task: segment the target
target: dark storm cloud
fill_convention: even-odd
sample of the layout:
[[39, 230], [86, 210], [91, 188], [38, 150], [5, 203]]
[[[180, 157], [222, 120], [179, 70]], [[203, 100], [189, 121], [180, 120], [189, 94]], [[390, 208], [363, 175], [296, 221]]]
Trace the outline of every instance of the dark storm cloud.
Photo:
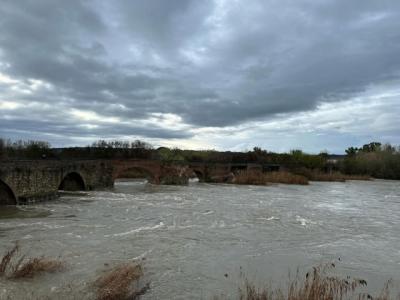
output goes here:
[[[31, 112], [22, 106], [0, 113], [8, 118], [2, 118], [2, 130], [33, 130], [62, 135], [86, 136], [91, 135], [136, 135], [161, 138], [187, 138], [192, 134], [186, 129], [169, 128], [167, 124], [152, 128], [126, 125], [139, 119], [146, 120], [156, 113], [179, 115], [185, 123], [194, 126], [226, 126], [273, 117], [278, 114], [310, 110], [323, 101], [339, 101], [364, 91], [367, 87], [400, 78], [400, 2], [396, 0], [376, 1], [371, 0], [355, 1], [333, 0], [315, 1], [303, 0], [235, 1], [159, 0], [137, 1], [17, 1], [5, 0], [0, 7], [0, 72], [23, 84], [29, 84], [29, 79], [40, 80], [50, 84], [51, 88], [37, 88], [26, 94], [12, 87], [13, 83], [0, 83], [0, 101], [29, 101], [52, 106], [44, 112]], [[68, 109], [91, 111], [105, 117], [118, 117], [120, 122], [110, 124], [97, 122], [96, 129], [84, 129], [85, 121], [69, 121]], [[42, 114], [48, 116], [51, 111], [55, 118], [44, 124]]]
[[[187, 133], [175, 130], [169, 130], [155, 127], [153, 128], [147, 128], [133, 124], [120, 124], [117, 126], [111, 126], [99, 125], [93, 128], [86, 129], [75, 122], [67, 122], [63, 123], [59, 121], [53, 120], [31, 120], [22, 118], [18, 118], [11, 121], [9, 120], [0, 120], [0, 136], [9, 136], [30, 132], [38, 136], [42, 133], [49, 133], [55, 135], [73, 138], [80, 137], [80, 138], [89, 137], [100, 137], [105, 134], [109, 137], [125, 136], [129, 136], [133, 133], [137, 136], [144, 136], [150, 138], [180, 139], [190, 137]], [[11, 123], [13, 127], [9, 127]]]
[[148, 47], [153, 47], [162, 52], [178, 49], [197, 37], [202, 34], [202, 30], [206, 29], [205, 26], [205, 20], [212, 12], [214, 8], [214, 3], [210, 0], [205, 0], [201, 1], [195, 0], [172, 0], [166, 1], [152, 0], [146, 1], [119, 1], [116, 5], [120, 19], [120, 26], [127, 31], [127, 36], [137, 43], [142, 44]]

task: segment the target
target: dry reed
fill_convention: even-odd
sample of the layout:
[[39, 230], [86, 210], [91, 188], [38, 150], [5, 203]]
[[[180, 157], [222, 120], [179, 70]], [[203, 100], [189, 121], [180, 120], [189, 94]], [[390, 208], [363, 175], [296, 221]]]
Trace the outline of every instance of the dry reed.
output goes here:
[[314, 181], [331, 181], [344, 182], [347, 180], [365, 180], [367, 181], [372, 179], [367, 175], [349, 175], [343, 174], [339, 172], [325, 173], [317, 172], [313, 172], [309, 178], [309, 180]]
[[242, 171], [235, 175], [233, 183], [238, 184], [266, 185], [270, 183], [295, 184], [303, 185], [307, 185], [308, 181], [306, 177], [298, 175], [283, 171], [279, 172], [271, 172], [265, 173], [258, 171], [248, 170], [250, 171]]
[[97, 300], [132, 300], [136, 299], [141, 295], [145, 293], [149, 288], [148, 284], [144, 287], [140, 289], [138, 287], [138, 283], [139, 279], [143, 276], [143, 271], [141, 266], [137, 264], [131, 263], [125, 263], [127, 264], [122, 264], [116, 267], [102, 275], [94, 282], [97, 287]]
[[332, 182], [344, 182], [347, 180], [367, 180], [365, 181], [371, 180], [370, 176], [366, 175], [351, 175], [343, 174], [340, 172], [333, 172], [327, 173], [316, 170], [312, 170], [303, 168], [301, 169], [295, 170], [295, 174], [297, 174], [305, 177], [309, 180], [311, 181]]
[[9, 279], [13, 279], [32, 278], [43, 273], [52, 273], [64, 270], [65, 265], [62, 261], [55, 259], [42, 257], [25, 259], [25, 256], [20, 256], [18, 259], [17, 254], [19, 250], [19, 246], [17, 243], [12, 249], [6, 252], [3, 256], [0, 263], [0, 277], [4, 276]]
[[19, 249], [19, 245], [16, 243], [14, 247], [10, 250], [6, 252], [3, 256], [0, 263], [0, 277], [5, 276], [8, 268], [12, 259], [18, 251]]
[[[385, 300], [390, 300], [390, 282], [386, 283], [385, 286], [377, 297], [372, 297], [371, 294], [359, 292], [360, 287], [367, 286], [367, 281], [362, 279], [346, 278], [342, 278], [335, 276], [329, 276], [327, 272], [330, 268], [334, 268], [334, 264], [315, 266], [311, 272], [308, 272], [304, 278], [299, 277], [299, 271], [294, 279], [289, 280], [287, 292], [279, 288], [275, 289], [268, 287], [262, 288], [258, 288], [246, 279], [243, 287], [239, 288], [239, 299], [242, 300], [328, 300], [351, 299], [357, 299], [362, 300], [366, 299]], [[395, 299], [400, 299], [400, 295]]]
[[372, 178], [368, 175], [344, 175], [346, 180], [352, 180], [369, 181], [373, 179], [374, 178]]
[[310, 172], [308, 179], [312, 181], [332, 182], [345, 182], [346, 180], [346, 176], [338, 172], [326, 173], [319, 172], [313, 171], [315, 172]]
[[21, 261], [17, 264], [12, 273], [9, 277], [14, 279], [27, 278], [32, 278], [42, 273], [53, 273], [61, 271], [65, 268], [64, 262], [54, 259], [41, 257], [39, 258], [31, 258], [24, 262]]
[[283, 171], [281, 172], [274, 172], [264, 173], [264, 177], [266, 181], [267, 182], [274, 183], [293, 184], [304, 185], [308, 185], [309, 183], [306, 177], [299, 175], [294, 174], [287, 172]]
[[235, 176], [232, 182], [232, 183], [239, 184], [245, 184], [260, 185], [264, 185], [268, 183], [265, 180], [264, 175], [262, 172], [254, 171], [239, 171]]

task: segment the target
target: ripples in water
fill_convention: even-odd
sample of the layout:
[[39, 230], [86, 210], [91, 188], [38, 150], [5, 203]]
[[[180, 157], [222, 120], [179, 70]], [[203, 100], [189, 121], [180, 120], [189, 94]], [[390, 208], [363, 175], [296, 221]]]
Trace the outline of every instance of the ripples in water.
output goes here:
[[2, 206], [0, 210], [0, 220], [5, 219], [18, 219], [39, 218], [43, 218], [47, 217], [51, 215], [51, 212], [48, 210], [38, 209], [34, 207], [22, 206]]

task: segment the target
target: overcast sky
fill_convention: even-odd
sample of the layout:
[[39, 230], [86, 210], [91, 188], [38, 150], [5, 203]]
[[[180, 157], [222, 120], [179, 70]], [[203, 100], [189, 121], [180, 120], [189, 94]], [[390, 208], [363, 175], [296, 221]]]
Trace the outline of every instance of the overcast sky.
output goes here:
[[85, 145], [97, 139], [143, 139], [156, 145], [177, 146], [184, 148], [244, 150], [259, 146], [268, 150], [285, 151], [296, 148], [311, 152], [323, 150], [339, 154], [349, 146], [356, 146], [375, 140], [400, 145], [400, 0], [213, 0], [159, 0], [105, 1], [3, 0], [0, 6], [0, 137], [49, 140], [54, 146]]

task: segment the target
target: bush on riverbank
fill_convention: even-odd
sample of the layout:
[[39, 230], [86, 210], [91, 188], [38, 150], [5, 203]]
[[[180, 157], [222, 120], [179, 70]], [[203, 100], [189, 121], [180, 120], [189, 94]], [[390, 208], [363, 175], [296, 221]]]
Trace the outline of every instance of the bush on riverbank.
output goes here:
[[367, 144], [359, 148], [350, 147], [346, 150], [347, 156], [340, 162], [339, 167], [342, 172], [350, 175], [359, 174], [364, 174], [375, 178], [400, 180], [400, 148], [389, 144], [383, 145], [374, 141], [373, 143]]
[[371, 180], [370, 176], [366, 175], [358, 175], [354, 174], [354, 175], [343, 174], [340, 172], [332, 172], [328, 173], [326, 172], [322, 172], [318, 170], [312, 170], [303, 168], [303, 169], [296, 170], [294, 173], [306, 177], [307, 179], [311, 181], [332, 182], [344, 182], [347, 180]]
[[146, 292], [149, 288], [148, 284], [143, 287], [144, 288], [139, 288], [138, 283], [139, 279], [143, 276], [143, 271], [141, 265], [132, 263], [127, 263], [117, 266], [98, 277], [94, 284], [98, 287], [96, 300], [133, 300], [137, 299]]
[[282, 171], [283, 172], [270, 172], [264, 173], [260, 171], [248, 170], [245, 171], [241, 171], [237, 174], [236, 174], [234, 179], [232, 183], [237, 184], [265, 185], [272, 183], [292, 184], [307, 185], [308, 181], [306, 177]]
[[260, 172], [254, 171], [239, 171], [235, 176], [232, 182], [232, 183], [237, 184], [250, 185], [266, 185], [267, 183], [264, 177], [264, 174]]

